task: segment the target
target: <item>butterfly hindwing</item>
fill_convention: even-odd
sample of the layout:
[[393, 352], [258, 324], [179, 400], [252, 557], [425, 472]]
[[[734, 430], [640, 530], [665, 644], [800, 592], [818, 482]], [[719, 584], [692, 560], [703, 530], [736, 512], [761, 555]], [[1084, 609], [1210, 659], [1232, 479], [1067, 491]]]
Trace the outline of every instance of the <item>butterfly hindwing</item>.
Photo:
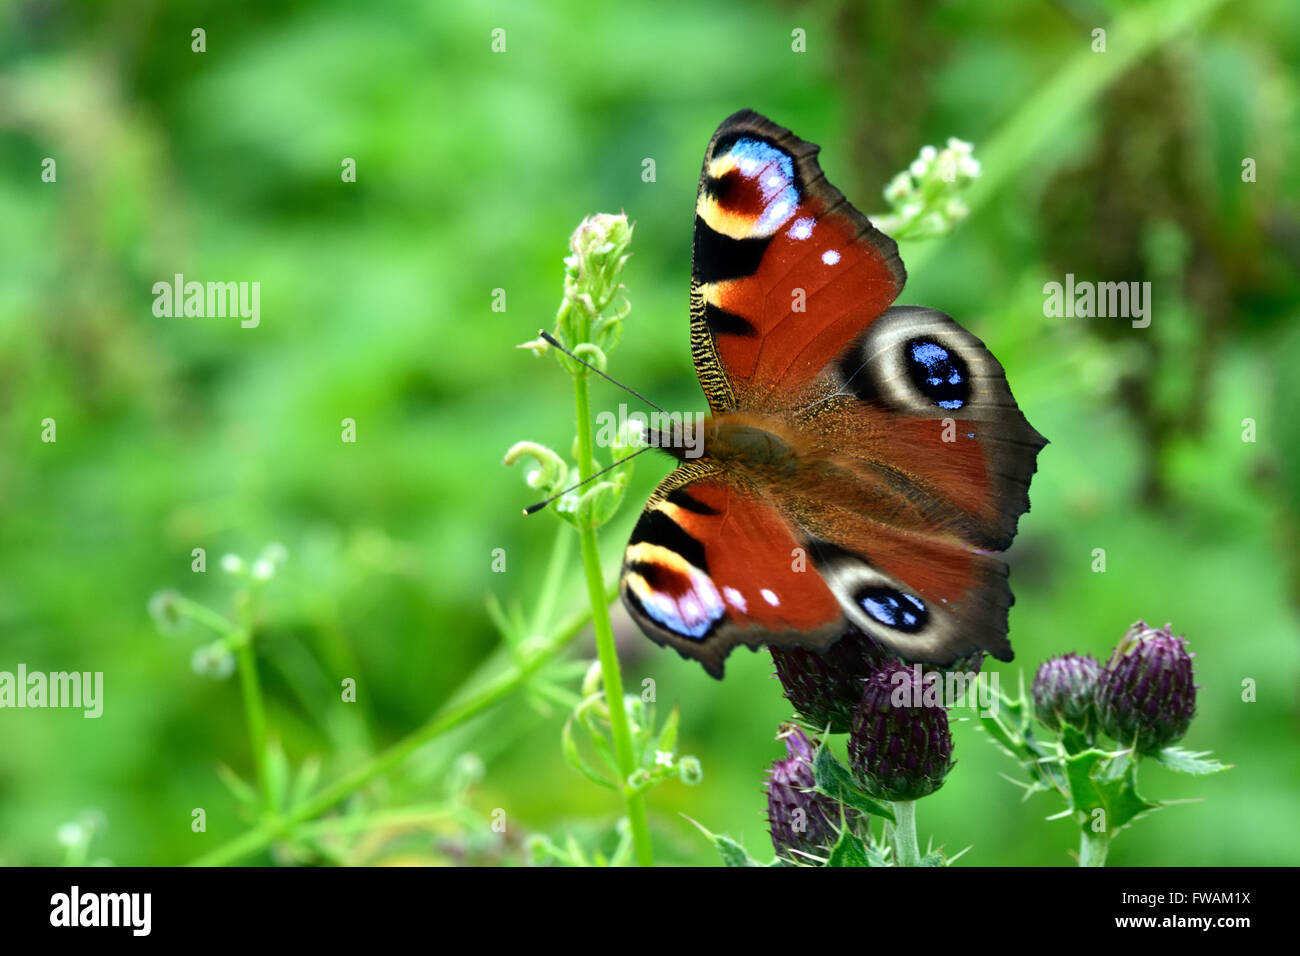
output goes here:
[[739, 644], [754, 648], [770, 642], [825, 650], [844, 632], [842, 609], [781, 514], [760, 497], [699, 465], [686, 464], [669, 475], [652, 497], [634, 529], [625, 554], [619, 590], [629, 612], [649, 637], [701, 662], [714, 677], [722, 677], [724, 658]]
[[1008, 386], [1002, 366], [978, 338], [940, 311], [917, 307], [893, 307], [868, 327], [849, 347], [828, 374], [839, 395], [850, 394], [856, 401], [835, 406], [840, 417], [837, 433], [865, 436], [884, 431], [885, 440], [879, 447], [869, 440], [837, 445], [877, 468], [888, 470], [913, 497], [933, 513], [946, 517], [945, 529], [956, 532], [975, 549], [1005, 551], [1015, 536], [1018, 519], [1029, 508], [1028, 487], [1036, 468], [1037, 452], [1048, 443], [1023, 416]]
[[801, 470], [820, 478], [811, 488], [793, 482], [778, 499], [783, 510], [797, 515], [819, 569], [844, 608], [847, 619], [907, 659], [947, 663], [980, 648], [1008, 661], [1007, 616], [1012, 600], [1005, 564], [993, 553], [1009, 547], [1020, 515], [1028, 509], [1028, 486], [1045, 440], [1025, 419], [1009, 390], [1002, 367], [979, 339], [942, 313], [925, 308], [893, 307], [857, 336], [824, 375], [826, 397], [794, 414], [801, 445]]

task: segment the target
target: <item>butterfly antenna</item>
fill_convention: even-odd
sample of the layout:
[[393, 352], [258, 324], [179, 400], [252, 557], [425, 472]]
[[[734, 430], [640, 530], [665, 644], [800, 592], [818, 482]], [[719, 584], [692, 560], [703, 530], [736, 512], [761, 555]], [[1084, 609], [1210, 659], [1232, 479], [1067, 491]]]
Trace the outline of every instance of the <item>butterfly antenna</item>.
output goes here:
[[668, 414], [665, 410], [632, 388], [618, 381], [573, 353], [558, 342], [551, 334], [544, 330], [538, 330], [541, 338], [571, 358], [595, 372], [613, 384], [626, 391], [652, 407], [661, 413]]
[[577, 489], [644, 452], [655, 446], [648, 445], [641, 448], [624, 458], [602, 469], [580, 482], [542, 501], [525, 508], [522, 513], [526, 516], [541, 510], [551, 503], [564, 495]]

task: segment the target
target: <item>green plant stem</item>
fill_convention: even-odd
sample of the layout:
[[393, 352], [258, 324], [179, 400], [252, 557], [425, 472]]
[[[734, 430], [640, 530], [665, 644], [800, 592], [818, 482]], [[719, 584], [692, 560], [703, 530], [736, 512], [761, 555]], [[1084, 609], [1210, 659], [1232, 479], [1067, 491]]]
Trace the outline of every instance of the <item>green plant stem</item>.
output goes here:
[[1079, 867], [1104, 867], [1108, 852], [1110, 841], [1109, 830], [1097, 833], [1085, 828], [1082, 832], [1079, 855]]
[[[653, 866], [653, 853], [643, 795], [630, 787], [628, 782], [635, 769], [630, 730], [625, 704], [621, 674], [603, 582], [595, 530], [578, 515], [581, 549], [592, 612], [592, 619], [616, 758], [621, 777], [620, 786], [632, 832], [636, 858], [641, 867]], [[585, 371], [574, 377], [579, 449], [578, 454], [580, 479], [586, 481], [593, 472], [592, 440], [588, 382]]]
[[204, 605], [190, 599], [179, 597], [176, 601], [176, 606], [180, 614], [205, 625], [223, 638], [230, 638], [237, 633], [238, 628], [221, 614]]
[[895, 815], [895, 819], [892, 825], [893, 841], [896, 865], [914, 867], [919, 865], [920, 856], [915, 823], [915, 801], [894, 801], [892, 805]]
[[462, 702], [440, 712], [424, 725], [385, 751], [353, 770], [283, 816], [267, 820], [237, 838], [191, 861], [191, 866], [212, 866], [228, 864], [258, 851], [299, 823], [317, 817], [374, 779], [394, 768], [425, 744], [487, 710], [519, 689], [534, 673], [548, 662], [584, 628], [591, 614], [585, 610], [573, 618], [541, 649], [485, 685]]
[[274, 813], [267, 760], [268, 754], [267, 726], [262, 692], [250, 633], [245, 631], [236, 650], [236, 655], [247, 726], [263, 805], [268, 813]]

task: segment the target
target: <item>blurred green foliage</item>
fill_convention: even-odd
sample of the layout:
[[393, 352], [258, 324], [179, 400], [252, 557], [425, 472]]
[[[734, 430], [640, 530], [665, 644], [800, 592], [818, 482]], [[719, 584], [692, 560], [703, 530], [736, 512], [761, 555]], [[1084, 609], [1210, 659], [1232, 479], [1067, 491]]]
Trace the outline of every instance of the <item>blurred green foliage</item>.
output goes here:
[[[952, 238], [902, 246], [911, 275], [901, 301], [939, 307], [970, 327], [998, 355], [1027, 418], [1048, 438], [1012, 560], [1014, 663], [997, 666], [1004, 682], [1067, 649], [1104, 655], [1135, 618], [1172, 622], [1196, 650], [1201, 707], [1185, 744], [1238, 765], [1208, 779], [1147, 775], [1150, 797], [1204, 799], [1160, 812], [1115, 841], [1112, 865], [1296, 863], [1299, 483], [1300, 6], [1286, 0], [1217, 4], [1196, 26], [1150, 48], [1091, 94], [1075, 93], [1135, 36], [1112, 31], [1107, 53], [1091, 53], [1092, 32], [1137, 9], [1153, 24], [1179, 7], [1100, 0], [996, 3], [472, 3], [465, 0], [378, 5], [280, 0], [252, 5], [12, 0], [0, 12], [0, 666], [105, 672], [104, 717], [59, 710], [0, 710], [0, 861], [45, 864], [65, 859], [56, 832], [88, 810], [100, 823], [88, 857], [123, 864], [183, 863], [247, 829], [216, 765], [254, 776], [237, 683], [198, 677], [189, 666], [196, 638], [159, 636], [146, 611], [151, 594], [170, 587], [229, 612], [232, 587], [217, 559], [283, 541], [290, 561], [267, 588], [256, 633], [271, 729], [294, 768], [315, 755], [331, 780], [422, 723], [471, 677], [501, 664], [485, 598], [531, 609], [560, 523], [518, 516], [530, 493], [499, 459], [525, 437], [568, 450], [574, 417], [569, 382], [554, 363], [514, 349], [555, 315], [567, 235], [586, 213], [626, 210], [637, 226], [625, 279], [634, 308], [610, 370], [668, 408], [704, 408], [687, 351], [686, 297], [693, 203], [701, 154], [714, 125], [739, 107], [754, 107], [822, 146], [826, 174], [866, 213], [883, 210], [882, 187], [926, 144], [966, 138], [986, 164], [987, 190]], [[617, 802], [564, 765], [559, 742], [565, 707], [520, 694], [427, 747], [352, 799], [359, 807], [419, 807], [446, 798], [456, 810], [391, 821], [341, 858], [360, 862], [522, 862], [524, 837], [611, 830]], [[715, 863], [714, 851], [682, 813], [768, 857], [760, 771], [783, 751], [772, 737], [788, 712], [765, 653], [734, 655], [722, 684], [647, 641], [615, 610], [628, 687], [653, 677], [661, 705], [681, 705], [681, 749], [702, 759], [703, 784], [658, 787], [649, 803], [660, 861]], [[967, 721], [955, 727], [957, 770], [920, 808], [919, 830], [980, 864], [1068, 864], [1075, 831], [997, 775], [1013, 768]], [[1042, 285], [1065, 276], [1153, 282], [1153, 324], [1044, 317]], [[243, 330], [236, 319], [154, 317], [151, 286], [178, 273], [192, 279], [261, 282], [261, 327]], [[623, 512], [601, 536], [611, 578], [636, 509], [670, 463], [642, 456]], [[470, 752], [483, 760], [482, 780], [447, 784], [453, 761]], [[581, 572], [571, 556], [559, 616], [582, 607]], [[616, 407], [624, 395], [595, 382], [594, 407]], [[357, 678], [357, 704], [339, 703], [341, 678]], [[192, 548], [207, 549], [208, 572], [190, 571]], [[504, 839], [486, 826], [498, 807], [509, 822]], [[206, 808], [207, 833], [190, 831], [194, 807]], [[342, 419], [356, 419], [357, 443], [340, 441]], [[505, 548], [507, 572], [491, 573], [492, 549]], [[57, 183], [41, 181], [43, 158], [57, 160]], [[807, 53], [791, 52], [792, 29], [806, 30]], [[356, 159], [356, 183], [340, 181], [343, 158]], [[57, 421], [57, 443], [41, 442], [43, 419]], [[1092, 573], [1093, 548], [1106, 548], [1106, 573]], [[206, 53], [191, 52], [193, 28], [206, 29]], [[1242, 182], [1243, 158], [1257, 161], [1257, 182]], [[493, 29], [505, 29], [506, 52], [491, 51]]]

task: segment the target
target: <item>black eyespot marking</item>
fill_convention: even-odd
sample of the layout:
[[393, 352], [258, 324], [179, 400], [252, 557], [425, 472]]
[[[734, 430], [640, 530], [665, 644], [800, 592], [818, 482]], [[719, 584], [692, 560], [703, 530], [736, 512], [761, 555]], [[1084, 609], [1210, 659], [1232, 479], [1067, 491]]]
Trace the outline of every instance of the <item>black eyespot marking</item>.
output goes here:
[[719, 514], [718, 510], [693, 497], [683, 488], [678, 487], [667, 495], [667, 501], [686, 511], [703, 515], [714, 515]]
[[719, 202], [724, 203], [733, 190], [737, 182], [737, 178], [734, 174], [722, 177], [706, 176], [702, 182], [702, 187], [705, 193]]
[[905, 367], [914, 386], [937, 406], [946, 409], [960, 409], [969, 402], [971, 390], [968, 368], [964, 360], [954, 351], [930, 338], [914, 338], [905, 343]]
[[707, 573], [708, 569], [703, 545], [674, 521], [662, 510], [652, 509], [644, 512], [634, 528], [629, 543], [631, 545], [643, 542], [664, 547], [680, 555], [693, 566]]
[[704, 284], [750, 276], [756, 273], [771, 240], [771, 236], [756, 238], [735, 239], [713, 230], [698, 214], [695, 219], [693, 254], [693, 273], [696, 280]]
[[863, 589], [855, 595], [855, 600], [873, 619], [886, 626], [907, 633], [915, 633], [927, 627], [930, 615], [923, 601], [914, 595], [885, 586], [872, 586]]

